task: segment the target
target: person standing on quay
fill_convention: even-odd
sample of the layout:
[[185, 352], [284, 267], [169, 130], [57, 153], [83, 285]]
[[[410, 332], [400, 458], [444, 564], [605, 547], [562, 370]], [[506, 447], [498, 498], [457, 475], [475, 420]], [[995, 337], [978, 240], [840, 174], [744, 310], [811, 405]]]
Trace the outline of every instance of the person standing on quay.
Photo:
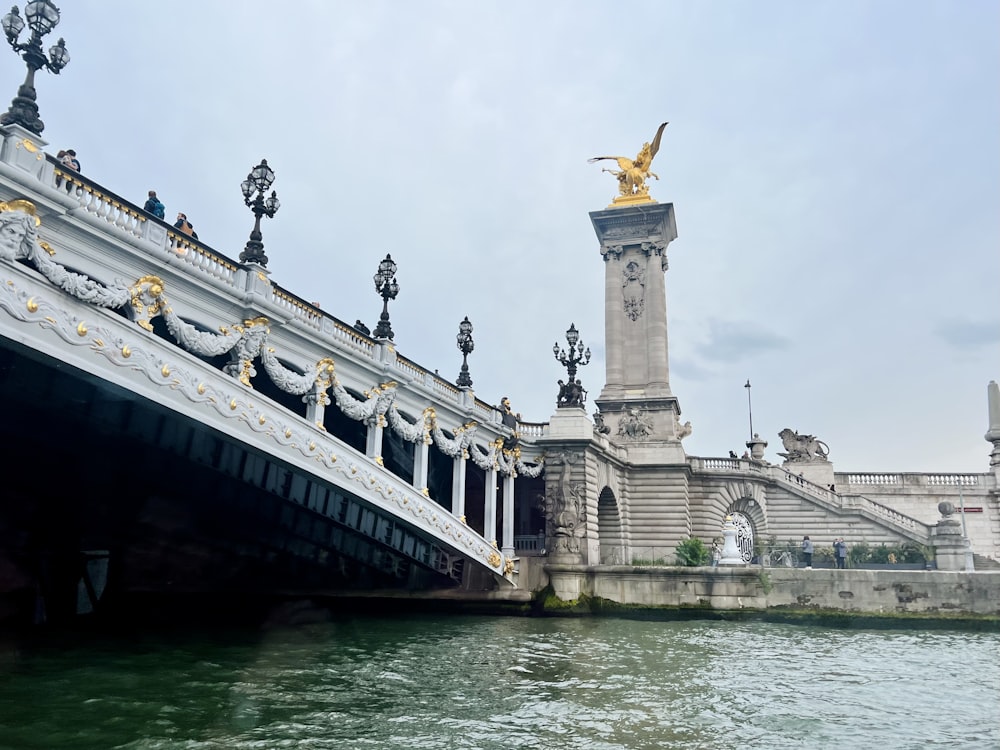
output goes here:
[[801, 548], [803, 556], [805, 569], [812, 569], [812, 561], [814, 548], [813, 543], [808, 535], [805, 535], [802, 541]]
[[717, 567], [722, 556], [722, 549], [717, 539], [713, 541], [711, 552], [711, 563], [712, 567]]
[[834, 549], [836, 565], [838, 569], [846, 569], [847, 545], [843, 538], [837, 538], [834, 543]]

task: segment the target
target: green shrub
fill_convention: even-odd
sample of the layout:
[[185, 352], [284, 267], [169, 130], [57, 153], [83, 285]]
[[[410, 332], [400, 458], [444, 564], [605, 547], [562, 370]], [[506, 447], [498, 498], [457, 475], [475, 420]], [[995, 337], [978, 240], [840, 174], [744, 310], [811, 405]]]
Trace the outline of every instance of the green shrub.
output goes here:
[[833, 548], [831, 547], [816, 547], [814, 551], [814, 562], [824, 562], [831, 563], [835, 561]]
[[700, 566], [707, 565], [710, 559], [710, 551], [699, 538], [690, 538], [681, 542], [677, 548], [677, 556], [678, 564], [685, 566]]

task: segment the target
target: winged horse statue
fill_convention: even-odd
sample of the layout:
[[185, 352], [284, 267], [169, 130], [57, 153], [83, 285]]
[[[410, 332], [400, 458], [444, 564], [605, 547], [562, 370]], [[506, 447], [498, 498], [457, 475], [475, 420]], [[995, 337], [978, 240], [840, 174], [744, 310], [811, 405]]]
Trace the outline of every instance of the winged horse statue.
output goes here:
[[645, 182], [648, 177], [659, 179], [658, 175], [650, 171], [649, 167], [659, 148], [663, 131], [668, 123], [664, 122], [658, 128], [652, 141], [644, 143], [635, 159], [631, 159], [621, 156], [601, 156], [588, 159], [588, 163], [594, 163], [603, 160], [616, 160], [620, 170], [606, 169], [601, 170], [610, 173], [618, 178], [620, 195], [616, 202], [623, 199], [648, 198], [649, 189]]

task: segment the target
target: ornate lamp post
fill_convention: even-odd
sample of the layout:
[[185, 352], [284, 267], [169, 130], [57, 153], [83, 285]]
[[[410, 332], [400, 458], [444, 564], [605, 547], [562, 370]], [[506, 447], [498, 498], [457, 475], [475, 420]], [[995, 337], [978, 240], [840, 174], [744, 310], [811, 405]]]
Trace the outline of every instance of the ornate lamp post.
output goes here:
[[469, 374], [469, 369], [467, 363], [467, 357], [474, 349], [474, 343], [472, 335], [473, 326], [466, 315], [464, 319], [460, 324], [457, 336], [457, 346], [463, 355], [463, 361], [457, 383], [459, 387], [466, 388], [471, 387], [473, 383]]
[[554, 356], [561, 364], [567, 368], [568, 381], [560, 390], [557, 400], [557, 405], [564, 406], [578, 406], [583, 404], [584, 394], [582, 387], [578, 385], [576, 379], [577, 367], [588, 364], [591, 357], [591, 351], [580, 339], [574, 323], [566, 332], [566, 338], [569, 345], [568, 350], [562, 350], [557, 342], [553, 347]]
[[245, 201], [246, 206], [250, 208], [255, 216], [255, 224], [245, 248], [238, 258], [242, 262], [256, 263], [266, 267], [267, 258], [263, 251], [262, 235], [260, 229], [261, 217], [265, 215], [271, 219], [280, 207], [280, 203], [274, 190], [266, 200], [264, 196], [272, 184], [275, 178], [274, 172], [267, 164], [266, 159], [262, 159], [261, 163], [252, 169], [245, 180], [241, 184], [241, 188]]
[[383, 309], [378, 323], [374, 332], [374, 338], [393, 340], [394, 335], [390, 324], [388, 310], [388, 301], [397, 297], [400, 288], [395, 277], [397, 265], [391, 258], [391, 254], [387, 254], [386, 258], [380, 262], [378, 269], [373, 278], [377, 292], [383, 299]]
[[43, 37], [57, 25], [60, 19], [60, 10], [48, 0], [33, 0], [25, 5], [25, 16], [31, 32], [30, 38], [23, 44], [17, 40], [25, 25], [15, 5], [2, 20], [2, 26], [8, 42], [15, 52], [20, 53], [27, 66], [27, 75], [8, 111], [0, 117], [0, 125], [17, 124], [38, 135], [44, 130], [44, 123], [39, 119], [34, 82], [35, 71], [45, 68], [57, 75], [68, 63], [70, 58], [62, 38], [50, 48], [48, 58], [44, 53], [41, 42]]
[[578, 365], [582, 366], [588, 364], [592, 355], [588, 346], [585, 350], [585, 344], [579, 340], [579, 333], [573, 323], [570, 327], [566, 332], [566, 338], [569, 345], [568, 353], [560, 348], [558, 343], [554, 343], [553, 350], [556, 359], [567, 368], [569, 378], [571, 382], [575, 379]]

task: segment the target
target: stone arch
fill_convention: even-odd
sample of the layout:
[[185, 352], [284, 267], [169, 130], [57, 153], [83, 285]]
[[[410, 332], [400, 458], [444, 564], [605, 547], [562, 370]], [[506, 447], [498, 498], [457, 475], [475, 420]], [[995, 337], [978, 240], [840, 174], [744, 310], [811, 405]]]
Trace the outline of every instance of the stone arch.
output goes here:
[[718, 519], [719, 528], [727, 516], [732, 516], [737, 525], [737, 543], [746, 562], [750, 562], [757, 553], [767, 533], [765, 487], [762, 483], [738, 479], [732, 479], [724, 484], [719, 494], [721, 502], [716, 511], [721, 513], [722, 517]]
[[599, 559], [601, 564], [622, 564], [626, 561], [623, 527], [620, 510], [616, 496], [610, 487], [605, 486], [601, 491], [598, 497], [597, 508], [598, 539], [600, 547]]
[[719, 529], [726, 516], [734, 511], [743, 513], [749, 518], [758, 534], [766, 534], [767, 530], [766, 507], [766, 488], [762, 483], [736, 479], [732, 479], [721, 486], [717, 496], [720, 500], [712, 512], [718, 515], [714, 520]]

